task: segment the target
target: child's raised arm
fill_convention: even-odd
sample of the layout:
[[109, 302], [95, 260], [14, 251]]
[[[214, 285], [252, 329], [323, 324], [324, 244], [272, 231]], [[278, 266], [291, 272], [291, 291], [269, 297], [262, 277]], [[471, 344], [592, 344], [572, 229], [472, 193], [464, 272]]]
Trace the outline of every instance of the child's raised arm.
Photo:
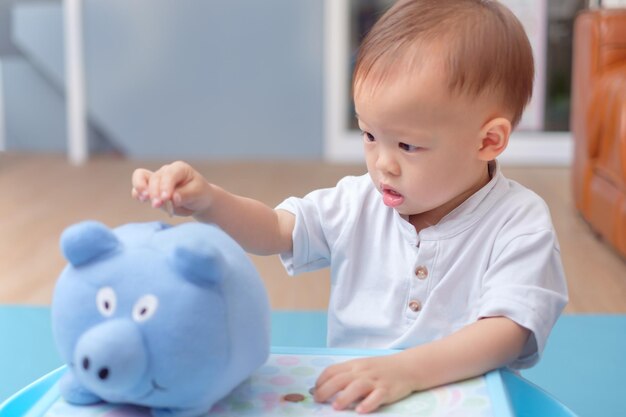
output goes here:
[[174, 214], [181, 216], [192, 216], [198, 221], [217, 224], [242, 246], [248, 252], [260, 255], [275, 254], [290, 251], [292, 247], [292, 233], [295, 222], [294, 215], [286, 211], [274, 209], [259, 201], [235, 195], [209, 182], [189, 164], [179, 161], [162, 167], [154, 172], [144, 169], [136, 169], [132, 176], [132, 197], [142, 202], [150, 201], [153, 207], [158, 208], [168, 201], [172, 202]]

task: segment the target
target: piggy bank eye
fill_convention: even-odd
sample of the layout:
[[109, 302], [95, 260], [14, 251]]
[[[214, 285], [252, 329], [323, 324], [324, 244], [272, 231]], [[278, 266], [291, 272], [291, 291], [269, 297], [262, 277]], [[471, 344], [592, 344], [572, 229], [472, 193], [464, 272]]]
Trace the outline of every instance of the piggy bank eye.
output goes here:
[[97, 307], [99, 311], [103, 316], [108, 317], [112, 316], [114, 314], [116, 307], [116, 295], [114, 291], [111, 287], [102, 287], [98, 292], [96, 297]]
[[143, 322], [151, 318], [155, 313], [157, 309], [158, 305], [158, 301], [157, 297], [151, 294], [149, 294], [141, 297], [136, 303], [133, 308], [133, 319], [137, 322]]

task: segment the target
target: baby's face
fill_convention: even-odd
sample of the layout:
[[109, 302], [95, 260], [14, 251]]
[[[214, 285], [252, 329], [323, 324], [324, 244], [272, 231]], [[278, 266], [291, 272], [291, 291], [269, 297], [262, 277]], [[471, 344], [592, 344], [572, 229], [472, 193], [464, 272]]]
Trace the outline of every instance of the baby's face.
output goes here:
[[410, 77], [399, 76], [385, 82], [372, 91], [364, 84], [355, 96], [355, 106], [360, 128], [363, 132], [364, 147], [368, 171], [385, 204], [408, 216], [428, 212], [432, 210], [451, 210], [488, 181], [486, 161], [480, 159], [478, 152], [482, 144], [481, 129], [487, 121], [494, 117], [492, 100], [454, 96], [449, 93], [441, 72], [427, 66], [417, 75]]

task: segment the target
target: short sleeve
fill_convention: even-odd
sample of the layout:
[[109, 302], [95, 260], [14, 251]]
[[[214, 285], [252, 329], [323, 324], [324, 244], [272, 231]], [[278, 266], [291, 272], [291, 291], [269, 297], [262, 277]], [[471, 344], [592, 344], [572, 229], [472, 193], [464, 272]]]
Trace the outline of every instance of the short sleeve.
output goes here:
[[277, 206], [276, 209], [285, 210], [294, 214], [295, 218], [295, 223], [292, 235], [293, 244], [291, 252], [280, 253], [280, 259], [289, 275], [294, 275], [323, 268], [329, 266], [330, 254], [330, 249], [325, 235], [321, 217], [315, 199], [309, 196], [302, 199], [294, 197], [289, 198]]
[[291, 212], [295, 217], [295, 223], [292, 235], [293, 245], [292, 251], [280, 254], [280, 258], [288, 273], [292, 275], [329, 267], [331, 262], [331, 255], [336, 256], [333, 252], [339, 239], [353, 226], [361, 211], [369, 194], [376, 192], [368, 175], [358, 176], [348, 176], [341, 179], [335, 187], [316, 190], [302, 198], [290, 197], [275, 208]]
[[567, 288], [560, 257], [559, 247], [553, 230], [544, 230], [515, 237], [507, 243], [499, 253], [494, 254], [495, 258], [484, 277], [479, 316], [484, 317], [504, 316], [530, 330], [531, 334], [521, 355], [510, 367], [517, 368], [526, 368], [534, 365], [538, 360], [546, 344], [548, 336], [567, 302]]

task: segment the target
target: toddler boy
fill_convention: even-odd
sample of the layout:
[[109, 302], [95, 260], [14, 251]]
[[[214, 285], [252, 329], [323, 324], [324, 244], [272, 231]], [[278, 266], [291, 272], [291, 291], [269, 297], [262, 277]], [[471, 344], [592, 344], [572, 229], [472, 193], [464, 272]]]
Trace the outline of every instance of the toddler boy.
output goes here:
[[206, 180], [188, 164], [179, 161], [153, 172], [138, 168], [133, 175], [133, 196], [156, 207], [171, 199], [177, 215], [191, 215], [199, 221], [217, 223], [246, 249], [255, 254], [279, 254], [290, 275], [330, 266], [332, 279], [328, 315], [328, 345], [332, 347], [385, 348], [403, 349], [397, 354], [349, 361], [326, 369], [316, 383], [315, 399], [322, 402], [334, 397], [333, 407], [342, 409], [357, 401], [356, 411], [367, 413], [416, 391], [478, 375], [502, 366], [521, 368], [535, 365], [553, 326], [567, 301], [567, 290], [556, 237], [546, 205], [536, 194], [503, 176], [496, 159], [506, 148], [510, 135], [531, 95], [534, 74], [532, 52], [520, 22], [499, 2], [488, 0], [399, 0], [374, 26], [359, 50], [353, 81], [356, 116], [362, 131], [368, 175], [344, 178], [333, 188], [313, 191], [303, 198], [290, 197], [274, 209], [254, 200], [231, 194]]

